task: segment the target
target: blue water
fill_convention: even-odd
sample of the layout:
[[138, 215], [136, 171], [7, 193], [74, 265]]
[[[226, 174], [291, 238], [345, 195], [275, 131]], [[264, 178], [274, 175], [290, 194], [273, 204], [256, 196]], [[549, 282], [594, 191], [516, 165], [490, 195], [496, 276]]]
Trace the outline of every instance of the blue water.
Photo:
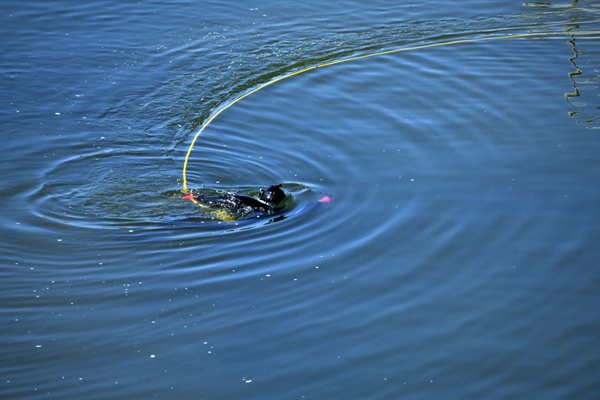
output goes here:
[[[229, 4], [214, 2], [3, 2], [0, 6], [1, 239], [0, 266], [0, 398], [163, 399], [233, 398], [600, 399], [600, 7], [592, 1], [540, 4], [432, 1], [392, 5], [377, 1], [360, 4], [272, 2]], [[189, 155], [187, 185], [194, 190], [251, 194], [279, 182], [294, 199], [279, 217], [222, 222], [182, 197], [184, 159], [195, 135], [208, 121]], [[310, 67], [391, 50], [401, 51], [324, 66], [260, 86]], [[316, 201], [327, 194], [332, 202]]]

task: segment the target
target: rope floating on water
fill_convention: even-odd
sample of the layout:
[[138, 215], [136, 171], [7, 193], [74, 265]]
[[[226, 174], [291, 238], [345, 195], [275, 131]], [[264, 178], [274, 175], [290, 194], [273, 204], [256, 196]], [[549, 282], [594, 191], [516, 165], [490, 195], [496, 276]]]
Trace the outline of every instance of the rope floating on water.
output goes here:
[[[316, 69], [326, 67], [357, 60], [407, 51], [452, 45], [504, 39], [514, 39], [531, 37], [552, 36], [562, 35], [575, 36], [600, 35], [600, 30], [586, 30], [584, 31], [542, 32], [483, 37], [468, 39], [461, 39], [452, 41], [426, 44], [410, 47], [394, 49], [336, 60], [312, 66], [296, 71], [288, 73], [264, 83], [236, 98], [219, 109], [211, 115], [209, 119], [205, 121], [193, 138], [185, 156], [183, 167], [183, 192], [188, 194], [189, 190], [187, 186], [187, 166], [190, 155], [197, 140], [200, 135], [214, 120], [218, 116], [223, 112], [238, 102], [264, 88], [282, 80]], [[203, 208], [208, 208], [192, 198], [185, 196]]]

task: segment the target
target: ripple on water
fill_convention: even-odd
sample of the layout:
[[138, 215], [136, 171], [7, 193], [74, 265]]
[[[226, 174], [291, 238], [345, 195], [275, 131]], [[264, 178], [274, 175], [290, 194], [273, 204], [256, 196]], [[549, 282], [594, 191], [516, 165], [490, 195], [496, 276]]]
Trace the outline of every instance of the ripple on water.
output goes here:
[[[164, 382], [176, 388], [203, 388], [205, 397], [220, 397], [225, 386], [233, 397], [248, 397], [247, 388], [294, 395], [377, 396], [439, 397], [440, 392], [457, 397], [484, 397], [493, 391], [500, 397], [516, 397], [530, 390], [540, 393], [594, 393], [597, 319], [597, 271], [588, 267], [598, 262], [597, 191], [590, 190], [598, 179], [598, 138], [572, 115], [563, 91], [594, 80], [595, 60], [580, 54], [585, 71], [581, 79], [570, 80], [572, 47], [561, 37], [462, 44], [380, 57], [324, 68], [285, 80], [253, 94], [219, 116], [202, 135], [190, 159], [189, 186], [221, 191], [250, 191], [280, 181], [296, 199], [283, 220], [271, 224], [268, 219], [227, 222], [208, 219], [193, 203], [181, 199], [181, 166], [190, 135], [210, 112], [267, 79], [298, 67], [374, 48], [482, 35], [512, 20], [508, 17], [466, 25], [457, 20], [389, 24], [376, 29], [327, 35], [322, 39], [268, 41], [258, 51], [250, 39], [241, 43], [255, 52], [236, 52], [236, 41], [245, 31], [209, 35], [214, 44], [203, 59], [203, 40], [161, 51], [122, 77], [119, 83], [160, 63], [149, 87], [136, 80], [134, 93], [115, 86], [115, 100], [85, 133], [46, 141], [39, 148], [11, 146], [29, 156], [45, 151], [50, 162], [31, 157], [32, 184], [11, 183], [13, 201], [21, 197], [32, 206], [18, 217], [3, 214], [3, 259], [9, 261], [10, 295], [16, 306], [3, 310], [11, 317], [9, 366], [2, 372], [49, 390], [73, 390], [73, 379], [83, 387], [79, 393], [106, 393], [107, 378], [129, 385], [115, 396], [164, 393]], [[329, 204], [316, 202], [324, 193], [331, 196]], [[76, 374], [88, 370], [91, 383]], [[147, 383], [158, 372], [167, 378]], [[592, 104], [582, 92], [581, 103]]]

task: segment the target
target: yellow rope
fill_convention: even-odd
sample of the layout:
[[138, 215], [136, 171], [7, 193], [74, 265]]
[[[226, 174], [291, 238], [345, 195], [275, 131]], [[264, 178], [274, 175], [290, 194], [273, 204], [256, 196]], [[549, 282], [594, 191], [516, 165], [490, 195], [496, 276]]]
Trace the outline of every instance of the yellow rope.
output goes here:
[[[507, 35], [455, 40], [453, 41], [428, 44], [405, 48], [401, 48], [372, 53], [364, 55], [341, 59], [312, 66], [293, 72], [284, 75], [264, 83], [235, 99], [219, 109], [205, 122], [194, 136], [186, 154], [183, 167], [183, 191], [188, 194], [187, 179], [186, 174], [189, 157], [197, 140], [200, 135], [212, 121], [224, 111], [243, 99], [260, 90], [279, 81], [316, 69], [352, 61], [383, 55], [386, 55], [400, 52], [459, 44], [469, 43], [492, 40], [546, 36], [565, 35], [579, 35], [600, 35], [600, 31], [596, 30], [588, 30], [586, 31], [560, 32], [548, 32], [528, 33]], [[192, 201], [204, 208], [209, 208], [194, 200]]]

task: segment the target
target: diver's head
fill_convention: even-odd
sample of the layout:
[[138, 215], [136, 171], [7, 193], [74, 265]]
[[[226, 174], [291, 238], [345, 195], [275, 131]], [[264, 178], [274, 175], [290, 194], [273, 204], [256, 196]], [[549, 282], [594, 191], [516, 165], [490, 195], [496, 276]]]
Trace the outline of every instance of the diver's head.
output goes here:
[[259, 193], [260, 193], [260, 200], [267, 203], [271, 204], [274, 206], [280, 203], [286, 197], [285, 193], [281, 188], [281, 184], [273, 185], [266, 189], [261, 189]]

